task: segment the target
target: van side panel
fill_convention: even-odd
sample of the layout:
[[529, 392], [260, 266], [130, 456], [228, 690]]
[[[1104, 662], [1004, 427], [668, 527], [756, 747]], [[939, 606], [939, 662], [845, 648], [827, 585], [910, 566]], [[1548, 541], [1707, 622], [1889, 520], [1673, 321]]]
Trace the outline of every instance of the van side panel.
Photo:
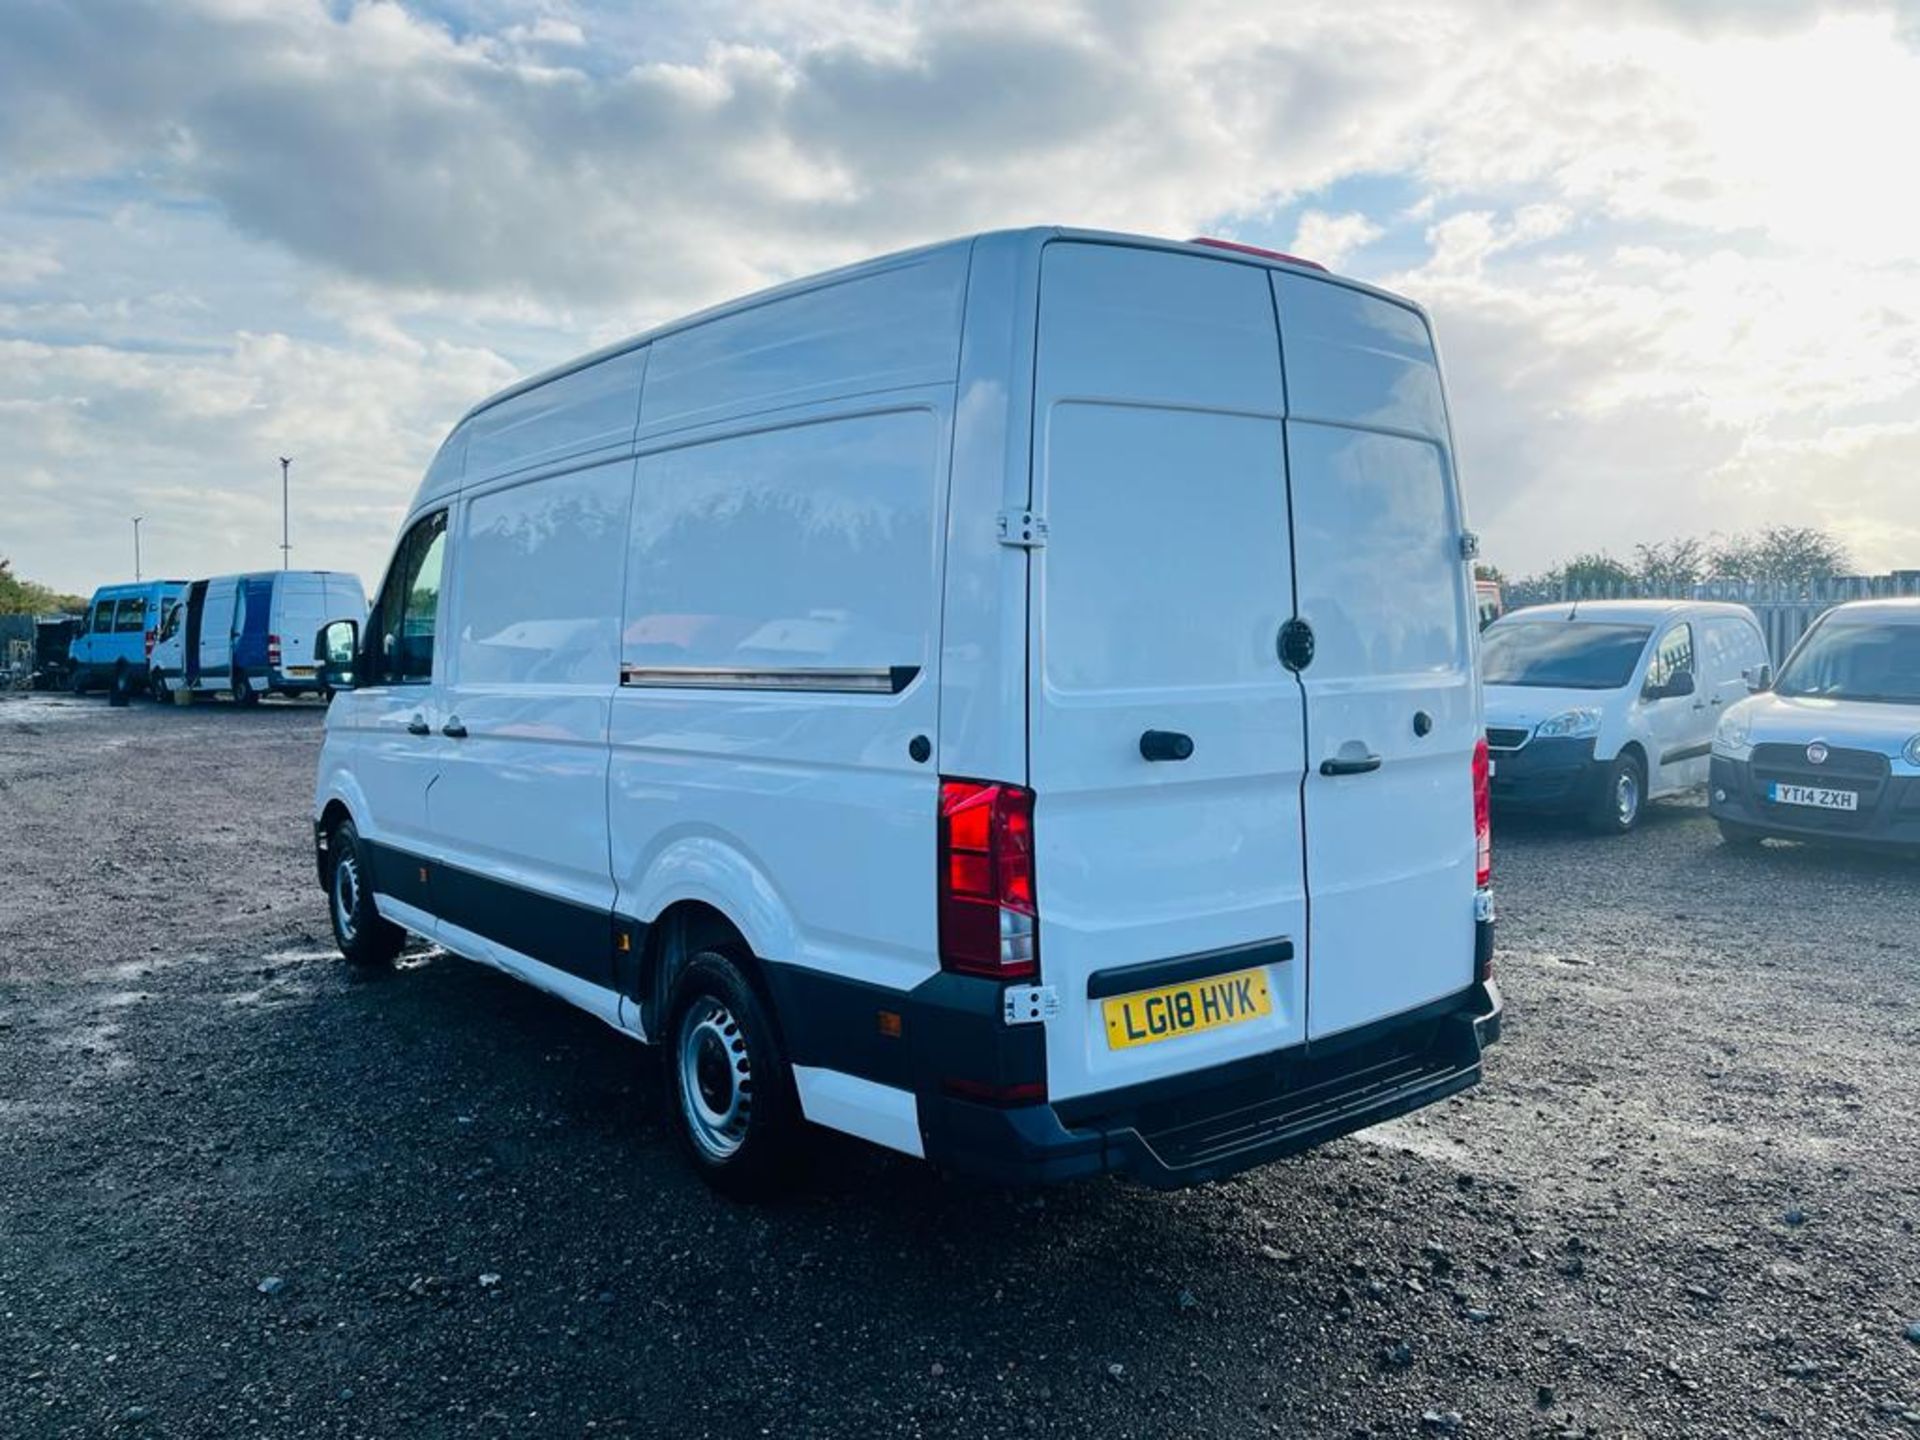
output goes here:
[[905, 258], [899, 263], [728, 314], [655, 340], [641, 404], [641, 432], [650, 435], [832, 398], [954, 381], [970, 247], [957, 243]]
[[[1316, 633], [1315, 658], [1304, 671], [1309, 743], [1304, 801], [1311, 914], [1309, 1036], [1324, 1037], [1463, 991], [1473, 982], [1475, 869], [1471, 757], [1481, 729], [1478, 687], [1471, 663], [1473, 591], [1459, 539], [1463, 527], [1438, 370], [1426, 325], [1417, 311], [1336, 283], [1278, 271], [1273, 277], [1288, 384], [1287, 447], [1300, 615]], [[1323, 766], [1378, 762], [1357, 774], [1327, 774]]]
[[550, 468], [565, 462], [580, 463], [622, 452], [631, 442], [636, 421], [640, 386], [647, 356], [645, 348], [622, 353], [513, 396], [478, 413], [464, 428], [464, 482], [468, 485], [489, 477]]
[[951, 386], [890, 394], [879, 409], [859, 400], [811, 406], [745, 432], [701, 434], [639, 458], [620, 658], [625, 681], [612, 702], [611, 843], [620, 913], [646, 923], [676, 900], [701, 900], [731, 916], [766, 962], [807, 973], [906, 989], [934, 969], [933, 832], [937, 791], [934, 766], [911, 758], [912, 740], [937, 733], [941, 534], [951, 422]]

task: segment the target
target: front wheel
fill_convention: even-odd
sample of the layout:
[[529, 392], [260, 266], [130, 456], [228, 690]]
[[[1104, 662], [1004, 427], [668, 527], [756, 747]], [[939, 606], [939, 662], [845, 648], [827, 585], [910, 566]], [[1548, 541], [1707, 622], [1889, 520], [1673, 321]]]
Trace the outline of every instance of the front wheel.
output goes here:
[[1590, 818], [1591, 825], [1599, 834], [1625, 835], [1638, 825], [1644, 807], [1647, 781], [1644, 765], [1629, 751], [1617, 757], [1609, 767], [1603, 787]]
[[802, 1123], [792, 1077], [770, 1017], [759, 994], [735, 960], [720, 951], [704, 951], [691, 960], [675, 982], [665, 1035], [665, 1058], [675, 1138], [700, 1176], [718, 1191], [740, 1199], [765, 1198], [791, 1183]]
[[352, 820], [342, 820], [330, 831], [328, 846], [330, 869], [328, 879], [329, 911], [335, 940], [346, 962], [357, 968], [375, 968], [390, 965], [404, 947], [405, 931], [377, 915], [364, 848]]

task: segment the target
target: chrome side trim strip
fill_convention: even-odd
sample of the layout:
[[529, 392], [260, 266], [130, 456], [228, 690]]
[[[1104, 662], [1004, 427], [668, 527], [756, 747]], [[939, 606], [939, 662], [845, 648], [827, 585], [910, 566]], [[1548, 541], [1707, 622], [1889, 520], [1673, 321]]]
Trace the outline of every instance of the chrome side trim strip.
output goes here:
[[681, 688], [735, 690], [768, 690], [835, 693], [899, 694], [920, 674], [920, 666], [860, 668], [794, 667], [789, 668], [662, 666], [622, 665], [621, 685], [630, 688]]

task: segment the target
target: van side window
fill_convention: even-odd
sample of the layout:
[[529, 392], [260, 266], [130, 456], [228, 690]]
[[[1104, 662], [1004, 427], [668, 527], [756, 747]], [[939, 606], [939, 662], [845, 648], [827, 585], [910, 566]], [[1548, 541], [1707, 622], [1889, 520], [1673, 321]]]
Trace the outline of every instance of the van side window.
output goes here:
[[1695, 667], [1691, 626], [1683, 622], [1670, 630], [1661, 639], [1649, 669], [1647, 682], [1650, 687], [1663, 687], [1680, 671], [1694, 672]]
[[116, 633], [140, 633], [145, 629], [146, 607], [145, 597], [125, 597], [118, 602], [114, 629]]
[[177, 632], [184, 607], [182, 602], [175, 600], [168, 604], [159, 632], [158, 639], [163, 640], [169, 639]]
[[96, 633], [108, 633], [112, 628], [114, 609], [114, 603], [110, 598], [96, 602], [91, 623], [91, 632]]
[[620, 677], [618, 624], [634, 466], [625, 462], [553, 476], [478, 495], [467, 504], [461, 545], [459, 625], [454, 676], [459, 684], [615, 684]]
[[419, 520], [403, 538], [369, 623], [371, 675], [375, 683], [429, 683], [432, 677], [433, 655], [447, 514], [443, 509]]

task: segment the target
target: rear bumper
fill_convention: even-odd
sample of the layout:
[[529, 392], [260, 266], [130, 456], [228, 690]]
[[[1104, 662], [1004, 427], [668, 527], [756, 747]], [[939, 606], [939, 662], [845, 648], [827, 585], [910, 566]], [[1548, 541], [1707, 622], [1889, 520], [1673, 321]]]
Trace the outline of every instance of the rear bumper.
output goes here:
[[1610, 765], [1595, 758], [1593, 739], [1534, 739], [1517, 749], [1492, 751], [1494, 767], [1490, 788], [1492, 801], [1503, 808], [1544, 812], [1580, 811], [1596, 803], [1606, 787]]
[[1748, 762], [1715, 755], [1710, 764], [1709, 809], [1714, 819], [1777, 837], [1899, 847], [1920, 847], [1920, 777], [1892, 775], [1884, 777], [1824, 776], [1810, 770], [1788, 774], [1785, 778], [1798, 783], [1831, 785], [1854, 790], [1861, 795], [1860, 808], [1850, 813], [1776, 804], [1767, 797], [1769, 781]]
[[1399, 1116], [1469, 1088], [1480, 1080], [1482, 1051], [1500, 1036], [1503, 1001], [1491, 979], [1433, 1004], [1339, 1036], [1122, 1092], [1053, 1103], [998, 1108], [940, 1093], [919, 1095], [921, 1126], [928, 1159], [961, 1171], [1011, 1183], [1049, 1183], [1117, 1172], [1167, 1190], [1222, 1178]]

